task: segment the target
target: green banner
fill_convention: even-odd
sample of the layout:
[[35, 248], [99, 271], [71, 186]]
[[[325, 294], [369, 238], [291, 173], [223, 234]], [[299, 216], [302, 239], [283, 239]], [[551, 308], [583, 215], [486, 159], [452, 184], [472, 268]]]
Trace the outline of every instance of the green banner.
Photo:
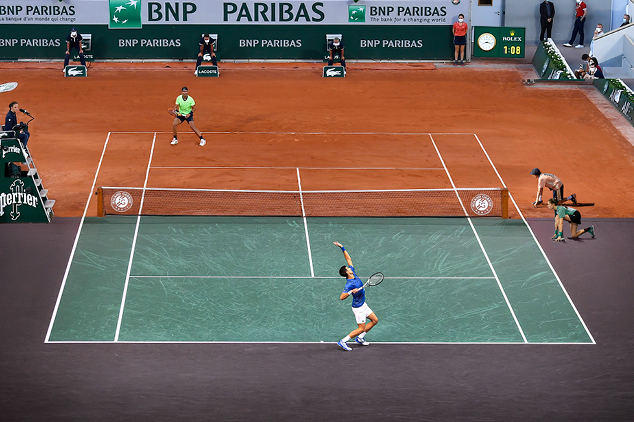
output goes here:
[[0, 143], [0, 223], [21, 222], [49, 222], [52, 211], [45, 210], [45, 202], [47, 198], [47, 191], [42, 188], [41, 180], [34, 170], [29, 170], [26, 153], [19, 141], [14, 138], [1, 138]]
[[[199, 50], [199, 40], [203, 33], [218, 33], [218, 56], [224, 59], [255, 59], [322, 60], [326, 49], [326, 35], [332, 33], [342, 34], [346, 58], [353, 60], [451, 60], [453, 52], [451, 25], [401, 25], [354, 25], [345, 27], [332, 25], [215, 25], [175, 25], [144, 25], [142, 29], [124, 29], [110, 30], [106, 25], [85, 25], [77, 28], [82, 35], [90, 36], [90, 49], [85, 51], [97, 60], [118, 59], [139, 59], [194, 60]], [[11, 25], [0, 25], [0, 60], [33, 59], [63, 59], [66, 46], [68, 27], [47, 25], [30, 26], [27, 35], [16, 33]]]
[[574, 77], [569, 77], [564, 58], [552, 47], [546, 42], [540, 42], [533, 58], [532, 63], [540, 79], [575, 80]]
[[592, 82], [593, 84], [614, 107], [628, 120], [630, 124], [634, 125], [634, 94], [631, 93], [620, 79], [597, 79]]
[[521, 58], [525, 57], [525, 28], [511, 27], [486, 27], [478, 26], [474, 28], [474, 57], [492, 57], [515, 58]]

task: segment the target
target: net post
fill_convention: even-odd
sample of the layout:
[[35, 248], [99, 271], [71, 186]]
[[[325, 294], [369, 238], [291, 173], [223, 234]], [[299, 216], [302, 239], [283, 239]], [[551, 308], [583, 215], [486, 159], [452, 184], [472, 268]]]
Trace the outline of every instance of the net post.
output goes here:
[[501, 190], [502, 210], [502, 218], [504, 219], [508, 219], [509, 217], [509, 205], [508, 207], [509, 197], [508, 188], [504, 188]]
[[103, 189], [104, 188], [100, 187], [97, 190], [96, 195], [98, 196], [97, 209], [97, 216], [100, 217], [104, 217], [105, 215], [104, 205], [103, 200]]

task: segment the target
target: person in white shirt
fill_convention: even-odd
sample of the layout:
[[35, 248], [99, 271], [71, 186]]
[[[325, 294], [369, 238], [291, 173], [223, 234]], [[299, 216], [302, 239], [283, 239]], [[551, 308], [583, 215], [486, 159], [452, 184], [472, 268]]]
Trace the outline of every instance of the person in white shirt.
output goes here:
[[603, 26], [601, 23], [598, 23], [593, 35], [593, 38], [590, 45], [590, 56], [594, 56], [593, 51], [594, 40], [598, 37], [602, 35], [604, 35]]

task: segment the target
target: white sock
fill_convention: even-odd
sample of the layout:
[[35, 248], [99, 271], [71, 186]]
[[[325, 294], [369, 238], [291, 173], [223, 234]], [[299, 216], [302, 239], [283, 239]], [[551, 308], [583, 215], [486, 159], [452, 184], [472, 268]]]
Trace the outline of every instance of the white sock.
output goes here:
[[349, 336], [345, 336], [341, 341], [344, 343], [350, 340], [350, 337]]
[[364, 339], [366, 332], [362, 332], [361, 334], [356, 337], [360, 339], [362, 340]]

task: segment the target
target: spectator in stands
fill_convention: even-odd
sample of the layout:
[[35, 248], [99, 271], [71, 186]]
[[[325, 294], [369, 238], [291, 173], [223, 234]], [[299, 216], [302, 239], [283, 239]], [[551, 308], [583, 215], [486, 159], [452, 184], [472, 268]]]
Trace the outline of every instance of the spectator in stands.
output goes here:
[[30, 137], [30, 135], [26, 126], [21, 121], [19, 126], [18, 124], [17, 117], [17, 112], [20, 111], [18, 101], [12, 101], [9, 105], [9, 111], [5, 118], [4, 130], [8, 131], [15, 130], [17, 137], [22, 143], [25, 148]]
[[575, 77], [578, 79], [584, 79], [584, 78], [588, 71], [590, 62], [590, 57], [589, 55], [584, 53], [581, 57], [584, 62], [584, 63], [581, 64], [579, 69], [575, 71]]
[[458, 66], [458, 60], [460, 57], [460, 65], [464, 67], [464, 61], [466, 41], [466, 37], [468, 26], [464, 21], [464, 15], [459, 13], [458, 22], [455, 22], [452, 28], [452, 32], [454, 37], [455, 53], [455, 59], [454, 66]]
[[555, 9], [554, 5], [551, 1], [545, 0], [540, 4], [540, 27], [541, 25], [540, 41], [545, 41], [544, 35], [546, 32], [546, 39], [552, 38], [551, 37], [553, 23], [553, 19], [555, 14]]
[[574, 47], [577, 48], [584, 48], [584, 26], [587, 16], [587, 7], [585, 3], [581, 0], [576, 0], [575, 12], [576, 20], [575, 18], [574, 26], [571, 38], [569, 42], [564, 44], [564, 46], [569, 47], [573, 47], [574, 41], [578, 33], [580, 36], [580, 40], [579, 44]]
[[588, 70], [588, 72], [584, 78], [587, 79], [605, 79], [604, 75], [600, 66], [599, 65], [598, 60], [594, 57], [590, 57], [590, 62]]
[[601, 23], [598, 23], [593, 35], [593, 38], [591, 42], [590, 51], [590, 56], [594, 56], [593, 51], [594, 40], [598, 37], [602, 35], [604, 35], [603, 26]]
[[627, 14], [625, 14], [623, 20], [623, 21], [620, 27], [622, 27], [630, 24], [630, 16]]
[[217, 66], [217, 62], [216, 55], [214, 51], [214, 47], [216, 40], [211, 38], [209, 34], [204, 34], [202, 38], [200, 39], [199, 44], [200, 47], [197, 59], [195, 74], [197, 75], [197, 69], [201, 64], [203, 60], [210, 60], [214, 66]]
[[76, 28], [72, 28], [70, 33], [66, 40], [67, 47], [66, 50], [64, 63], [64, 67], [68, 66], [70, 59], [70, 55], [73, 49], [77, 49], [79, 54], [81, 65], [86, 66], [86, 63], [83, 51], [82, 40], [82, 36], [77, 32]]

